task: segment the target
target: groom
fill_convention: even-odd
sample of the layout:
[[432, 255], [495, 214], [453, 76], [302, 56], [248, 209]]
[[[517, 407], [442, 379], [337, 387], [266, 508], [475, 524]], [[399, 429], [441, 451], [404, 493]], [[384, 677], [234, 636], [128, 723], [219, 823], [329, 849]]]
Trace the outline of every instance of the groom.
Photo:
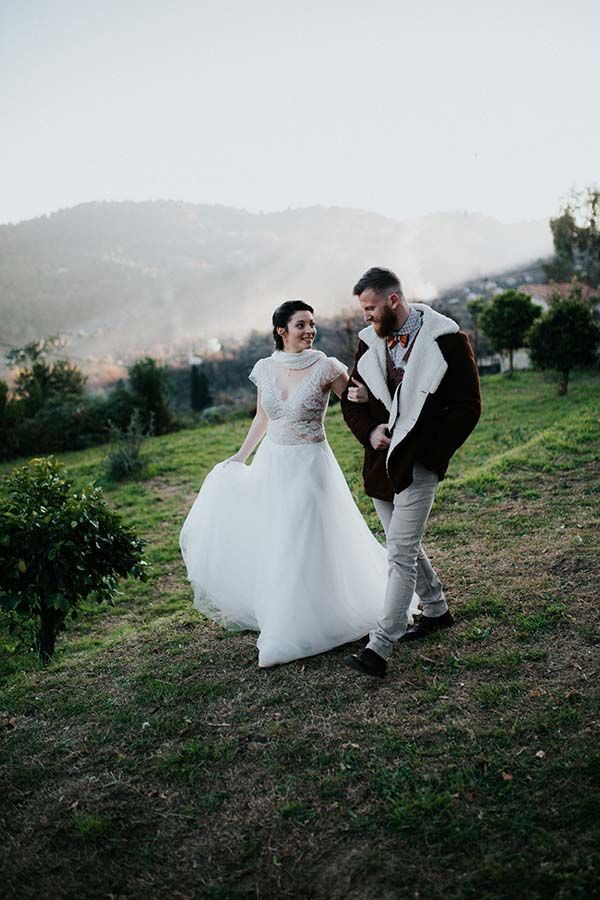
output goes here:
[[[421, 544], [438, 483], [445, 475], [450, 458], [471, 433], [480, 418], [481, 406], [478, 371], [469, 340], [454, 321], [432, 310], [427, 304], [406, 302], [398, 277], [388, 269], [370, 268], [353, 287], [368, 326], [361, 331], [349, 388], [342, 397], [342, 411], [347, 425], [365, 448], [363, 474], [366, 493], [372, 497], [386, 534], [389, 564], [388, 582], [382, 611], [365, 649], [344, 658], [346, 663], [363, 674], [384, 677], [395, 642], [420, 638], [453, 624], [440, 581]], [[415, 587], [424, 613], [412, 631], [407, 629], [407, 615]]]

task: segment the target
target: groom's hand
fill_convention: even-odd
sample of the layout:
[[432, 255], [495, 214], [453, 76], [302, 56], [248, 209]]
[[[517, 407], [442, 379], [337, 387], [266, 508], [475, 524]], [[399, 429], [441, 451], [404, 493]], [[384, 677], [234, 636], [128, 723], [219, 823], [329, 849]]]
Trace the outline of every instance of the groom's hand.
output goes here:
[[369, 440], [372, 447], [376, 450], [386, 449], [390, 444], [391, 440], [389, 436], [387, 426], [384, 424], [380, 424], [373, 429], [370, 435]]
[[350, 378], [352, 385], [349, 387], [347, 396], [350, 401], [356, 403], [364, 403], [368, 402], [368, 392], [366, 386], [360, 382], [356, 381], [354, 378]]

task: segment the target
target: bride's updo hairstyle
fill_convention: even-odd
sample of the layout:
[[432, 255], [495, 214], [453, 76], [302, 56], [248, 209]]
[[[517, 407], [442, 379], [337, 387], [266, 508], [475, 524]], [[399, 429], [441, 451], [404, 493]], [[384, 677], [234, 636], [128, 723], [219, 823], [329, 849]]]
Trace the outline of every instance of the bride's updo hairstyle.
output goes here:
[[314, 313], [314, 309], [302, 300], [288, 300], [281, 304], [274, 312], [272, 317], [274, 342], [277, 350], [284, 350], [284, 344], [282, 336], [277, 332], [277, 328], [285, 328], [295, 312], [305, 310]]

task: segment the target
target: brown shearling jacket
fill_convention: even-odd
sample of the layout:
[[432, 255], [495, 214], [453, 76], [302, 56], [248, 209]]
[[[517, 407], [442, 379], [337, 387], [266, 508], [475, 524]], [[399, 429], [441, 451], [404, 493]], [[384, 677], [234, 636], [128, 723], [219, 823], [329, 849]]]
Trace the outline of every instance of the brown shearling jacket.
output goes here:
[[[426, 314], [415, 344], [420, 341], [419, 352], [413, 352], [408, 362], [403, 383], [392, 399], [382, 387], [373, 359], [361, 367], [361, 357], [375, 349], [380, 370], [383, 350], [376, 342], [385, 347], [385, 342], [375, 336], [372, 329], [364, 329], [361, 333], [351, 377], [365, 384], [368, 390], [368, 401], [360, 404], [349, 401], [346, 390], [341, 401], [342, 412], [347, 425], [364, 448], [363, 478], [367, 496], [388, 501], [411, 484], [413, 463], [417, 462], [437, 473], [440, 480], [444, 478], [451, 457], [467, 438], [478, 422], [481, 412], [481, 397], [477, 367], [468, 337], [449, 319], [432, 311]], [[391, 425], [392, 442], [389, 450], [374, 450], [368, 441], [372, 430], [381, 423]], [[408, 390], [427, 397], [416, 404], [417, 416], [412, 421]], [[369, 382], [371, 373], [378, 375], [373, 381], [379, 395], [375, 395]], [[427, 372], [428, 360], [432, 360], [433, 373]], [[436, 385], [436, 380], [443, 369], [444, 374]], [[403, 421], [403, 405], [407, 411]], [[412, 366], [411, 379], [407, 374]], [[425, 305], [415, 304], [421, 310]], [[453, 326], [443, 324], [444, 319]]]

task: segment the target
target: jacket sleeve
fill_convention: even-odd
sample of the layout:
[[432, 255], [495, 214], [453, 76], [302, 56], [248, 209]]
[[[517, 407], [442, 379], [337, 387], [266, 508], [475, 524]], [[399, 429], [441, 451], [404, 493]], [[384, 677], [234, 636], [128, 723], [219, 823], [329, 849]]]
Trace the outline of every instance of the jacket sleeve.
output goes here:
[[478, 370], [469, 339], [462, 331], [437, 340], [440, 348], [448, 364], [448, 369], [445, 376], [447, 397], [446, 403], [438, 419], [434, 432], [420, 456], [423, 465], [434, 470], [447, 461], [464, 442], [475, 427], [480, 417], [482, 408]]
[[360, 443], [366, 447], [370, 446], [369, 439], [371, 432], [380, 422], [372, 417], [369, 402], [359, 403], [352, 402], [348, 398], [348, 390], [352, 385], [352, 378], [364, 385], [364, 381], [358, 373], [357, 364], [359, 359], [368, 348], [364, 341], [359, 341], [352, 369], [349, 374], [349, 383], [340, 400], [343, 417], [348, 427]]

